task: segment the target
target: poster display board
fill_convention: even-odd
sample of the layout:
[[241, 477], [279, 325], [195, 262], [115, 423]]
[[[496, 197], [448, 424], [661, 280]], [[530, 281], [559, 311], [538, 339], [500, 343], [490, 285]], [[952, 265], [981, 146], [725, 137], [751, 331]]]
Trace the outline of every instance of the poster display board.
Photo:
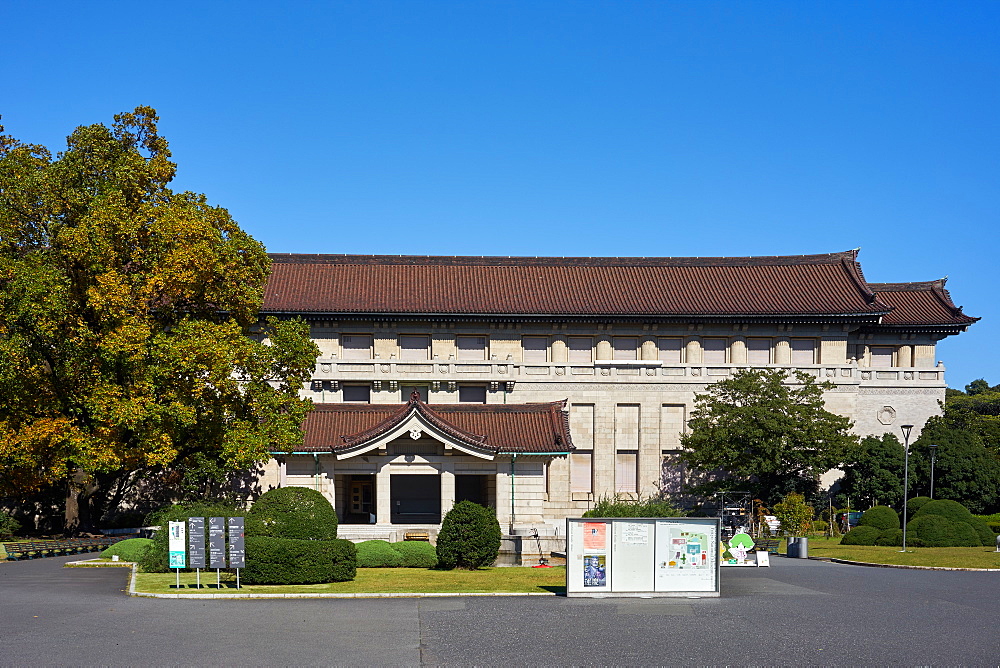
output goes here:
[[185, 542], [186, 534], [184, 521], [170, 521], [168, 527], [168, 542], [169, 568], [174, 569], [186, 568], [186, 547]]
[[719, 518], [568, 518], [567, 523], [567, 596], [719, 596], [720, 554], [719, 550], [720, 522]]

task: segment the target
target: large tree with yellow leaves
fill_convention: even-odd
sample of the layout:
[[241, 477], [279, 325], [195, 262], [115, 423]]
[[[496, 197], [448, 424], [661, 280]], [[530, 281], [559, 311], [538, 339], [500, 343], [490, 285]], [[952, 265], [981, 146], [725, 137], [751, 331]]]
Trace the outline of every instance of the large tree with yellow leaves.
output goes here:
[[168, 189], [176, 170], [166, 140], [157, 133], [157, 113], [147, 106], [116, 116], [111, 127], [100, 124], [78, 127], [68, 139], [67, 149], [53, 157], [47, 149], [0, 134], [0, 495], [19, 497], [52, 486], [66, 487], [68, 527], [87, 526], [126, 492], [122, 481], [147, 473], [206, 466], [218, 471], [247, 469], [267, 458], [269, 451], [292, 448], [301, 438], [301, 423], [310, 406], [297, 393], [311, 373], [317, 352], [304, 322], [257, 319], [270, 262], [262, 245], [240, 229], [225, 209], [210, 205], [203, 195]]

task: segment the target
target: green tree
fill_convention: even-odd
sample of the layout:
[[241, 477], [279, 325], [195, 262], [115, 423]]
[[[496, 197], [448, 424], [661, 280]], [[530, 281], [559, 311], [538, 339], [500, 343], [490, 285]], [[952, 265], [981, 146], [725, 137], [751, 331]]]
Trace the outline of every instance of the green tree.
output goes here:
[[781, 534], [798, 536], [811, 533], [811, 523], [815, 513], [811, 505], [806, 504], [804, 496], [793, 491], [773, 506], [773, 511], [780, 524]]
[[874, 436], [866, 436], [856, 448], [852, 448], [845, 464], [845, 474], [840, 483], [840, 493], [850, 499], [853, 508], [868, 508], [878, 504], [882, 504], [901, 507], [903, 482], [901, 473], [904, 466], [904, 447], [893, 434], [885, 434], [880, 437]]
[[227, 471], [245, 470], [266, 459], [270, 450], [290, 449], [301, 440], [301, 423], [311, 404], [296, 395], [313, 368], [317, 352], [304, 322], [257, 319], [270, 263], [263, 246], [241, 230], [225, 209], [211, 205], [203, 195], [169, 189], [175, 170], [166, 140], [158, 134], [155, 110], [140, 106], [131, 113], [118, 114], [110, 128], [102, 124], [78, 127], [69, 137], [66, 150], [54, 156], [47, 149], [0, 134], [0, 494], [20, 496], [58, 484], [67, 490], [67, 525], [87, 525], [129, 491], [115, 481], [148, 477], [150, 472], [216, 465]]
[[929, 444], [936, 444], [934, 475], [934, 499], [958, 501], [975, 514], [987, 514], [1000, 510], [1000, 463], [996, 451], [984, 445], [979, 435], [972, 430], [951, 428], [946, 417], [934, 417], [929, 419], [918, 438], [911, 446], [910, 456], [911, 496], [930, 494], [930, 455]]
[[824, 408], [823, 391], [832, 387], [830, 383], [818, 383], [810, 376], [797, 371], [791, 378], [783, 369], [768, 370], [743, 370], [710, 386], [705, 394], [697, 395], [689, 426], [691, 431], [683, 436], [684, 458], [691, 469], [706, 474], [722, 471], [726, 474], [722, 479], [698, 485], [690, 491], [703, 494], [720, 489], [742, 489], [770, 505], [792, 490], [810, 494], [817, 488], [819, 476], [824, 472], [842, 464], [848, 451], [858, 440], [850, 433], [851, 421]]
[[983, 386], [972, 387], [979, 381], [975, 381], [968, 386], [969, 394], [951, 395], [944, 404], [943, 423], [951, 429], [973, 433], [986, 447], [1000, 454], [1000, 387], [989, 388], [983, 380]]

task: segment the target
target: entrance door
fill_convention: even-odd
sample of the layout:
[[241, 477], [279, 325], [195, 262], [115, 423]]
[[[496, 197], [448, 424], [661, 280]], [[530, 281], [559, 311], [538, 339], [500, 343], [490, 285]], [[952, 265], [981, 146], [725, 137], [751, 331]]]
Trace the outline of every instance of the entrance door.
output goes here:
[[483, 506], [489, 506], [493, 505], [489, 500], [488, 475], [478, 475], [460, 474], [455, 476], [456, 486], [456, 492], [455, 499], [456, 503], [463, 500], [468, 500]]
[[351, 478], [348, 488], [347, 511], [343, 521], [348, 524], [364, 524], [375, 523], [375, 505], [373, 476], [355, 476]]
[[440, 475], [436, 474], [417, 475], [393, 474], [390, 478], [391, 522], [395, 524], [437, 524], [441, 522], [441, 496]]

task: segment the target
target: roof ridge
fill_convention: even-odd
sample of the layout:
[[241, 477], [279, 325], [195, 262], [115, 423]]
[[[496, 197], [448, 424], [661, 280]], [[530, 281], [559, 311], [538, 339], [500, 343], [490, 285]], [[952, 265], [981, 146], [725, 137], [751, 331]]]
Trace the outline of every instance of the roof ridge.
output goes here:
[[854, 262], [857, 256], [857, 248], [846, 251], [818, 254], [760, 256], [675, 257], [671, 256], [660, 257], [566, 256], [466, 256], [319, 254], [269, 253], [272, 263], [283, 264], [385, 265], [464, 266], [546, 266], [601, 267], [620, 266], [625, 267], [714, 266], [765, 266], [833, 264], [847, 260]]

